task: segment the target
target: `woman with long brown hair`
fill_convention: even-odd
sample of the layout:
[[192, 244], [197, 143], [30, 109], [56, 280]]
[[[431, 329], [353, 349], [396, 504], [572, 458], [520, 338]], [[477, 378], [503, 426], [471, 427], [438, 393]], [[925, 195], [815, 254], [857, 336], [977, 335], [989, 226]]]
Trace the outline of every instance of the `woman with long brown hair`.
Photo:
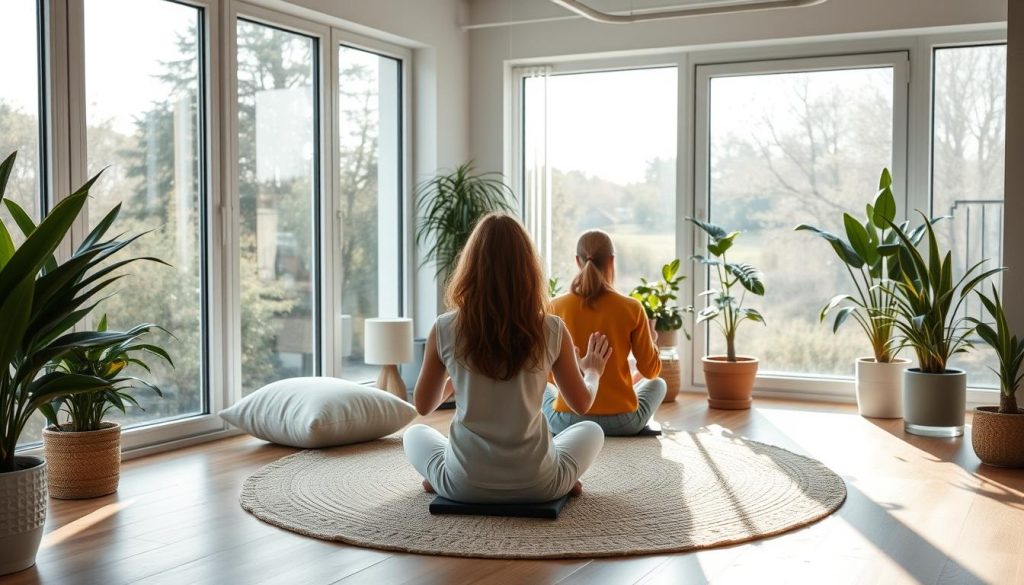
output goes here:
[[595, 459], [603, 444], [603, 432], [595, 423], [574, 424], [552, 438], [540, 407], [551, 372], [568, 407], [585, 413], [592, 404], [610, 349], [604, 336], [596, 331], [586, 340], [587, 354], [579, 361], [571, 338], [560, 318], [549, 314], [543, 271], [530, 237], [518, 221], [504, 214], [492, 214], [480, 219], [463, 251], [447, 290], [447, 303], [451, 311], [439, 317], [427, 337], [423, 366], [413, 394], [418, 413], [429, 414], [453, 391], [456, 404], [448, 438], [427, 425], [413, 425], [402, 438], [407, 458], [424, 478], [424, 488], [453, 500], [474, 503], [523, 503], [548, 501], [582, 489], [578, 480]]
[[[571, 284], [570, 291], [552, 301], [552, 312], [562, 318], [574, 340], [578, 343], [597, 331], [604, 333], [614, 351], [592, 407], [583, 414], [566, 403], [553, 387], [546, 395], [543, 406], [549, 426], [554, 433], [583, 421], [593, 421], [600, 425], [607, 435], [635, 435], [646, 426], [665, 396], [668, 385], [658, 377], [661, 367], [658, 350], [653, 340], [654, 333], [639, 302], [616, 291], [613, 286], [615, 275], [615, 251], [610, 236], [602, 230], [590, 230], [579, 236], [575, 258], [579, 271]], [[634, 385], [628, 361], [630, 353], [634, 355], [639, 376], [643, 378]]]

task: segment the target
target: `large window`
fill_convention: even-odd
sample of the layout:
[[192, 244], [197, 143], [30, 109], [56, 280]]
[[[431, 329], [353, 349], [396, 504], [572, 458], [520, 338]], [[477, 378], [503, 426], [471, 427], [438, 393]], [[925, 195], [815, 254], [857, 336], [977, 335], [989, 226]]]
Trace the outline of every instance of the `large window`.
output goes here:
[[[90, 230], [116, 205], [122, 205], [116, 231], [134, 233], [148, 232], [129, 248], [129, 255], [158, 257], [171, 266], [139, 261], [127, 267], [119, 292], [99, 307], [113, 329], [122, 329], [150, 321], [170, 331], [171, 335], [156, 330], [150, 340], [166, 349], [174, 361], [174, 368], [154, 359], [147, 359], [153, 373], [140, 372], [164, 391], [163, 399], [145, 389], [136, 393], [142, 408], [129, 408], [127, 415], [114, 412], [110, 418], [129, 425], [206, 411], [206, 321], [203, 308], [207, 297], [205, 239], [206, 227], [203, 143], [205, 134], [202, 93], [203, 15], [201, 9], [163, 0], [84, 0], [87, 168], [90, 176], [103, 170], [103, 177], [94, 185], [87, 208]], [[161, 26], [137, 26], [144, 22]]]
[[[0, 161], [16, 150], [18, 157], [6, 190], [6, 197], [16, 202], [36, 219], [40, 216], [43, 190], [42, 151], [40, 147], [41, 128], [40, 101], [40, 82], [41, 60], [37, 0], [6, 0], [3, 6], [3, 16], [0, 20], [0, 54], [13, 57], [4, 60], [3, 71], [4, 80], [0, 85]], [[10, 233], [16, 245], [20, 244], [24, 239], [20, 231], [15, 229]], [[0, 211], [6, 225], [14, 226], [4, 206]]]
[[365, 365], [363, 358], [363, 323], [366, 318], [400, 316], [402, 312], [402, 194], [401, 145], [402, 133], [401, 60], [343, 45], [338, 50], [339, 101], [338, 130], [339, 183], [336, 188], [341, 222], [340, 248], [337, 252], [337, 266], [342, 280], [341, 301], [341, 343], [342, 375], [347, 379], [362, 381], [375, 379], [380, 369]]
[[[737, 352], [760, 357], [762, 373], [851, 376], [854, 359], [871, 353], [862, 333], [849, 326], [834, 336], [830, 327], [818, 323], [818, 309], [834, 294], [849, 288], [849, 276], [829, 246], [804, 232], [794, 232], [794, 225], [805, 223], [843, 234], [842, 219], [844, 211], [861, 217], [866, 202], [872, 202], [881, 168], [893, 166], [894, 134], [894, 68], [890, 66], [840, 68], [824, 60], [811, 70], [788, 70], [794, 64], [784, 62], [737, 66], [735, 74], [719, 68], [709, 79], [707, 102], [708, 129], [707, 146], [707, 179], [708, 214], [712, 222], [742, 233], [731, 252], [731, 261], [748, 262], [766, 272], [766, 295], [762, 298], [747, 296], [747, 302], [763, 312], [769, 327], [747, 324], [738, 343]], [[713, 330], [707, 345], [710, 354], [725, 354], [722, 337]]]
[[616, 289], [627, 292], [639, 283], [640, 277], [658, 278], [661, 266], [676, 257], [675, 229], [677, 113], [677, 70], [675, 66], [587, 73], [526, 76], [523, 87], [524, 128], [523, 143], [523, 180], [527, 188], [527, 206], [532, 228], [552, 276], [558, 278], [565, 290], [576, 272], [575, 247], [578, 234], [587, 229], [603, 229], [611, 235], [616, 248]]
[[[940, 236], [953, 252], [955, 272], [958, 278], [968, 266], [988, 258], [988, 267], [1004, 266], [1003, 241], [1003, 221], [1006, 84], [1006, 45], [986, 45], [935, 49], [933, 57], [932, 215], [949, 217], [937, 225]], [[998, 387], [998, 378], [989, 367], [997, 365], [994, 352], [978, 339], [975, 350], [955, 360], [954, 365], [967, 369], [972, 386]], [[987, 319], [980, 302], [972, 297], [964, 308], [969, 315]], [[1002, 279], [997, 276], [991, 280], [999, 288]]]
[[[37, 0], [11, 0], [3, 6], [4, 16], [0, 21], [0, 55], [19, 55], [19, 59], [7, 59], [4, 66], [4, 82], [0, 84], [0, 161], [16, 150], [17, 158], [6, 188], [5, 197], [15, 202], [37, 221], [42, 214], [44, 199], [43, 179], [44, 175], [41, 120], [40, 77], [42, 58], [40, 51], [40, 32]], [[37, 413], [29, 422], [20, 438], [20, 445], [38, 442], [46, 419]], [[0, 206], [0, 218], [10, 229], [10, 234], [16, 246], [24, 242], [24, 236], [15, 226], [5, 204]]]
[[238, 185], [241, 220], [239, 242], [240, 246], [242, 393], [250, 393], [268, 382], [288, 377], [310, 375], [317, 371], [318, 307], [317, 203], [319, 199], [318, 72], [316, 39], [254, 22], [239, 20], [237, 24], [238, 136]]

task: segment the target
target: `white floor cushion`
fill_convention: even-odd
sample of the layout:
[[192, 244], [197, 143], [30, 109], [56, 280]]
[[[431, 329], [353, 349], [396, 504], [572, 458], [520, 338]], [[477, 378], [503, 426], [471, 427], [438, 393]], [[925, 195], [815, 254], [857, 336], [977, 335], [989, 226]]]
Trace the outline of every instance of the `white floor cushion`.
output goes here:
[[411, 405], [385, 391], [343, 380], [325, 377], [304, 377], [287, 379], [268, 384], [219, 414], [222, 419], [255, 437], [283, 445], [302, 448], [319, 448], [373, 440], [397, 431], [414, 419], [417, 413]]

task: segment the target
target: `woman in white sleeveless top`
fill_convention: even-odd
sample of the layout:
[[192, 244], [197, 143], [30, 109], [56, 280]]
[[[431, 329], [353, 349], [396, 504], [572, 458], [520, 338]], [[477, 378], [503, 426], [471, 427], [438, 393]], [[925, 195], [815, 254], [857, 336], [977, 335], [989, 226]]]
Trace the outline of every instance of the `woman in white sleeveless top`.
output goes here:
[[[408, 460], [424, 478], [424, 488], [453, 500], [474, 503], [523, 503], [548, 501], [582, 489], [578, 479], [594, 461], [603, 444], [603, 430], [590, 421], [574, 424], [552, 439], [541, 407], [550, 371], [565, 401], [575, 412], [586, 413], [592, 405], [603, 370], [611, 351], [604, 334], [596, 333], [590, 337], [586, 355], [578, 360], [570, 335], [559, 318], [547, 313], [547, 296], [543, 272], [531, 240], [519, 222], [508, 215], [492, 214], [481, 219], [468, 241], [447, 290], [447, 302], [452, 311], [439, 317], [427, 339], [423, 366], [413, 394], [418, 413], [429, 414], [454, 391], [456, 406], [449, 433], [450, 439], [426, 425], [414, 425], [406, 431], [403, 441]], [[452, 387], [445, 388], [448, 376]]]

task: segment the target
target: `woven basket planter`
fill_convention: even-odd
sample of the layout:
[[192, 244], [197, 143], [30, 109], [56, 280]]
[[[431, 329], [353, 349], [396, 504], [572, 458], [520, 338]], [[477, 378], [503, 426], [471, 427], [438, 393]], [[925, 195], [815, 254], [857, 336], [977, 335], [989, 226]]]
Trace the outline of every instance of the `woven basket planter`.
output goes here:
[[102, 428], [96, 431], [70, 432], [55, 431], [52, 426], [43, 430], [44, 451], [48, 466], [48, 484], [50, 496], [59, 499], [81, 499], [98, 497], [115, 492], [118, 488], [121, 451], [120, 446], [121, 426], [114, 423], [103, 423]]
[[1019, 410], [1019, 414], [999, 414], [997, 406], [975, 408], [971, 435], [974, 451], [982, 462], [990, 465], [1004, 467], [1024, 467], [1024, 410]]

